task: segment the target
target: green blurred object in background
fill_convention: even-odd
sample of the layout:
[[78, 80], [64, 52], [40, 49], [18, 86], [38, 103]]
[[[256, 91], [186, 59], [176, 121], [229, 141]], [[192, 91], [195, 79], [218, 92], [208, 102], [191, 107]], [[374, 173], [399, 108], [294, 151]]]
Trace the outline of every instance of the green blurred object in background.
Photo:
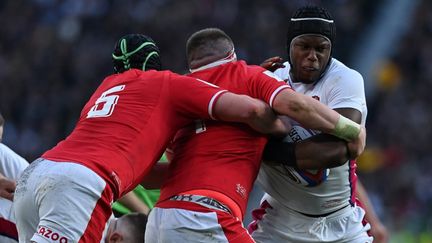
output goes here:
[[[133, 191], [138, 197], [142, 201], [151, 209], [153, 208], [160, 195], [160, 191], [159, 189], [155, 189], [149, 190], [146, 189], [140, 185], [138, 185]], [[112, 206], [115, 215], [121, 215], [126, 214], [131, 212], [132, 211], [119, 202], [114, 202]], [[168, 161], [165, 154], [163, 154], [159, 161], [162, 162], [168, 162]]]

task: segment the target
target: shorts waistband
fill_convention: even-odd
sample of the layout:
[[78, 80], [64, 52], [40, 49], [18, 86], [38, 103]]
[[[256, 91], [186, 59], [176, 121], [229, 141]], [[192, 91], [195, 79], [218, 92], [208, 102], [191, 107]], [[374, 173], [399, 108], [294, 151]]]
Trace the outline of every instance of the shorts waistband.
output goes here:
[[188, 194], [183, 194], [179, 195], [175, 195], [168, 199], [174, 201], [181, 201], [192, 202], [208, 208], [223, 211], [232, 214], [231, 210], [224, 204], [210, 197]]

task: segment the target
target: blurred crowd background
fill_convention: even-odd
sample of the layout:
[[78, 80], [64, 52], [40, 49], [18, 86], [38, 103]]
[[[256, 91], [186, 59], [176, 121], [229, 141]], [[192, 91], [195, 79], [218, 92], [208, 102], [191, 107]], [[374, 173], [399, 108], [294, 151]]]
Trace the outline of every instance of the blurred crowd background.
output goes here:
[[391, 232], [391, 242], [432, 242], [432, 128], [432, 94], [432, 70], [429, 66], [432, 62], [432, 2], [427, 0], [337, 0], [315, 1], [285, 0], [45, 0], [10, 0], [0, 2], [0, 110], [6, 119], [4, 142], [31, 162], [69, 133], [73, 127], [84, 104], [103, 78], [112, 72], [111, 52], [117, 39], [127, 33], [137, 32], [149, 35], [157, 42], [161, 50], [164, 68], [186, 74], [185, 42], [188, 36], [197, 30], [207, 27], [218, 27], [226, 31], [234, 40], [239, 58], [247, 60], [251, 64], [258, 64], [268, 57], [279, 55], [286, 58], [285, 39], [287, 22], [295, 9], [304, 4], [320, 4], [331, 11], [337, 26], [337, 36], [333, 56], [362, 73], [365, 78], [369, 112], [367, 121], [368, 137], [368, 147], [359, 161], [359, 175], [365, 186], [380, 217]]

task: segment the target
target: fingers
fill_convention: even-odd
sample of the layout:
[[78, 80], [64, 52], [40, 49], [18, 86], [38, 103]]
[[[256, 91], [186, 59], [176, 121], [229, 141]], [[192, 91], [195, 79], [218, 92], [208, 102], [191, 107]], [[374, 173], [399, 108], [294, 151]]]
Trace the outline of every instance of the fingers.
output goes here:
[[354, 141], [348, 143], [348, 151], [350, 158], [350, 159], [354, 159], [361, 155], [361, 152], [362, 154], [364, 150], [366, 145], [366, 131], [365, 127], [362, 126], [360, 132], [359, 137]]
[[277, 56], [273, 57], [271, 57], [265, 60], [264, 62], [270, 62], [274, 63], [279, 62], [279, 63], [283, 61], [283, 59], [281, 57]]
[[358, 143], [350, 142], [349, 141], [347, 148], [348, 146], [348, 151], [349, 159], [352, 160], [358, 157], [359, 153], [358, 150], [359, 152], [359, 147]]
[[0, 179], [0, 197], [2, 197], [12, 201], [13, 199], [14, 193], [16, 186], [15, 182], [4, 177]]
[[283, 64], [283, 60], [281, 57], [277, 56], [266, 59], [262, 64], [261, 62], [260, 66], [268, 70], [273, 72], [279, 68], [281, 68], [285, 67]]
[[11, 201], [13, 201], [14, 194], [13, 192], [1, 191], [0, 192], [0, 197], [3, 198], [7, 199]]

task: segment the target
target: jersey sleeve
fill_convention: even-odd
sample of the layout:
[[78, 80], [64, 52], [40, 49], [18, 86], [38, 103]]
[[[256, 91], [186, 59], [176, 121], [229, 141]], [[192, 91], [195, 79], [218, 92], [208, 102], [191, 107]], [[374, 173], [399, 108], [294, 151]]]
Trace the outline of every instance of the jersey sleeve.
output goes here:
[[4, 144], [0, 143], [0, 173], [1, 173], [6, 177], [10, 179], [17, 180], [20, 176], [21, 174], [24, 170], [29, 164], [26, 160], [17, 154], [12, 150]]
[[227, 91], [215, 85], [199, 79], [190, 77], [182, 76], [178, 76], [171, 84], [171, 93], [173, 104], [179, 112], [186, 114], [192, 118], [215, 119], [213, 114], [214, 106], [221, 95]]
[[290, 62], [285, 62], [282, 64], [286, 67], [282, 68], [280, 68], [276, 69], [273, 73], [278, 77], [286, 82], [289, 78], [289, 75], [291, 67], [289, 63]]
[[283, 80], [271, 72], [263, 69], [259, 67], [252, 67], [254, 68], [253, 72], [253, 76], [251, 80], [248, 85], [249, 85], [249, 90], [252, 97], [263, 100], [267, 103], [272, 107], [274, 99], [281, 90], [286, 89], [291, 89], [291, 87]]
[[362, 76], [357, 72], [351, 69], [351, 72], [346, 72], [339, 75], [335, 75], [334, 79], [329, 81], [335, 84], [325, 86], [328, 88], [327, 92], [328, 101], [327, 105], [332, 109], [343, 108], [353, 108], [358, 110], [363, 113], [364, 107], [366, 106], [366, 102], [364, 88], [364, 82]]

